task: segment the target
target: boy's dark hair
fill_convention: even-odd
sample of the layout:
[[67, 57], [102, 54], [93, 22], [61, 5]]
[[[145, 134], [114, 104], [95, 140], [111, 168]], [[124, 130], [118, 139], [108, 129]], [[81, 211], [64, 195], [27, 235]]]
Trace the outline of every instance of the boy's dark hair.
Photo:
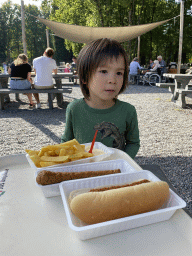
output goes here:
[[52, 57], [54, 54], [54, 50], [52, 48], [48, 47], [45, 51], [46, 56], [48, 57]]
[[96, 70], [100, 64], [101, 63], [113, 58], [114, 56], [116, 59], [120, 56], [124, 56], [125, 68], [123, 83], [122, 87], [119, 93], [123, 92], [126, 88], [128, 81], [128, 64], [127, 55], [124, 49], [121, 45], [120, 43], [115, 40], [110, 39], [106, 38], [102, 38], [104, 39], [99, 39], [92, 42], [84, 47], [80, 52], [77, 61], [77, 70], [79, 78], [80, 86], [81, 90], [83, 94], [86, 99], [89, 99], [89, 94], [88, 83], [92, 75]]

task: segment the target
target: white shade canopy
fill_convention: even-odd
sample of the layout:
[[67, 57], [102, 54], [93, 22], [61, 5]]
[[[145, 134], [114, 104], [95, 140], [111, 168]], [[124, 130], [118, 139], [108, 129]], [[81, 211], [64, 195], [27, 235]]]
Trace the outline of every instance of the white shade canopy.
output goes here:
[[88, 43], [94, 40], [101, 38], [109, 38], [114, 39], [120, 42], [123, 42], [128, 41], [142, 35], [159, 26], [169, 21], [173, 18], [158, 22], [141, 25], [128, 26], [122, 27], [91, 27], [75, 25], [67, 24], [36, 17], [37, 19], [48, 27], [54, 32], [56, 36], [75, 42], [80, 43]]

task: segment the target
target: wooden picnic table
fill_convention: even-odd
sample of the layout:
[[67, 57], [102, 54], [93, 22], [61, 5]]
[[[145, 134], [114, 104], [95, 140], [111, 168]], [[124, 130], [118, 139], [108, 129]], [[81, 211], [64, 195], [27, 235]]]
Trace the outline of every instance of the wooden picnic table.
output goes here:
[[175, 80], [175, 87], [176, 85], [175, 89], [187, 89], [187, 90], [189, 89], [188, 86], [189, 83], [192, 78], [192, 75], [190, 74], [180, 74], [168, 73], [164, 73], [163, 76], [169, 78], [171, 78]]
[[[53, 77], [55, 81], [55, 89], [59, 89], [60, 90], [55, 90], [56, 91], [57, 105], [61, 107], [63, 103], [63, 95], [61, 92], [71, 93], [73, 84], [72, 82], [63, 82], [62, 84], [62, 79], [73, 77], [73, 73], [59, 73], [57, 74], [53, 74]], [[8, 89], [8, 83], [10, 76], [9, 74], [0, 74], [0, 88], [2, 88], [1, 97], [2, 95], [2, 100], [5, 100], [7, 96], [8, 97], [9, 97], [9, 94], [7, 94], [6, 95], [4, 91], [6, 90], [10, 93], [10, 90], [12, 89]], [[33, 89], [33, 90], [29, 91], [30, 92], [32, 93], [36, 91], [39, 91], [35, 93], [46, 93], [46, 90], [37, 90]], [[15, 95], [17, 101], [19, 101], [19, 94], [21, 90], [16, 93], [15, 92], [17, 90], [14, 90]], [[35, 75], [34, 71], [33, 73], [32, 71], [31, 74], [32, 79], [34, 79]], [[25, 94], [27, 92], [25, 91], [24, 91]], [[54, 89], [52, 89], [53, 92]], [[61, 90], [62, 88], [63, 90], [63, 91]], [[2, 102], [1, 102], [2, 104], [4, 103]], [[51, 102], [50, 106], [52, 104]], [[2, 108], [4, 108], [3, 105]], [[28, 89], [27, 91], [28, 93]], [[65, 89], [67, 90], [64, 90]]]
[[[8, 80], [10, 76], [9, 74], [2, 74], [4, 73], [0, 74], [0, 88], [6, 88], [4, 89], [8, 88]], [[9, 102], [10, 100], [9, 94], [5, 94], [4, 96], [4, 100], [5, 102]]]
[[[61, 72], [56, 74], [53, 73], [52, 75], [55, 81], [55, 85], [57, 89], [62, 89], [63, 84], [65, 86], [71, 86], [74, 84], [70, 82], [62, 83], [62, 79], [69, 78], [73, 77], [73, 73], [65, 73]], [[56, 94], [57, 100], [57, 102], [58, 106], [62, 106], [63, 102], [63, 95], [61, 94]], [[31, 76], [34, 80], [35, 76], [35, 72], [31, 72]]]
[[9, 74], [0, 74], [0, 84], [2, 88], [7, 88], [8, 80], [10, 76]]
[[192, 85], [190, 84], [190, 80], [192, 80], [192, 75], [190, 74], [178, 74], [168, 73], [164, 73], [163, 75], [164, 77], [174, 79], [174, 83], [173, 84], [169, 84], [169, 87], [172, 93], [172, 101], [175, 101], [177, 105], [183, 108], [186, 106], [185, 97], [187, 95], [192, 93]]

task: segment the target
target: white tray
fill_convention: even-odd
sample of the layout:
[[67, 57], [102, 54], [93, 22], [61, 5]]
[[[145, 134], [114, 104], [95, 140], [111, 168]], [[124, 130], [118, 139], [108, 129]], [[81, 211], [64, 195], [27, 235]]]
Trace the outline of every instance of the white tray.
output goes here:
[[185, 207], [186, 203], [176, 194], [170, 189], [170, 197], [168, 201], [162, 208], [158, 210], [119, 219], [91, 225], [87, 225], [78, 219], [71, 211], [69, 207], [68, 200], [69, 195], [71, 191], [83, 188], [92, 188], [100, 186], [107, 186], [111, 184], [116, 184], [129, 183], [139, 179], [148, 179], [152, 181], [157, 181], [159, 180], [154, 174], [149, 171], [138, 171], [140, 172], [128, 173], [124, 173], [117, 175], [116, 174], [107, 176], [91, 178], [87, 179], [80, 180], [76, 180], [63, 182], [59, 185], [69, 227], [74, 230], [78, 237], [82, 240], [86, 240], [92, 238], [114, 233], [150, 224], [167, 220], [172, 216], [177, 209]]
[[[114, 153], [114, 150], [111, 148], [110, 148], [99, 142], [95, 142], [94, 147], [94, 149], [99, 149], [103, 151], [104, 153], [104, 154], [92, 157], [86, 158], [79, 160], [65, 163], [56, 165], [49, 166], [45, 168], [46, 167], [42, 167], [40, 168], [36, 167], [32, 160], [31, 160], [29, 155], [27, 154], [26, 153], [26, 157], [31, 167], [37, 170], [42, 170], [49, 169], [49, 170], [59, 166], [64, 166], [80, 164], [84, 163], [97, 162], [101, 161], [108, 157]], [[92, 145], [91, 144], [91, 143], [85, 143], [85, 148]]]
[[[128, 173], [135, 172], [135, 170], [129, 163], [124, 160], [119, 160], [121, 159], [118, 160], [104, 161], [96, 163], [89, 163], [78, 165], [65, 166], [59, 167], [55, 167], [53, 171], [52, 169], [51, 171], [56, 172], [73, 172], [92, 171], [96, 171], [109, 170], [120, 169], [121, 171], [121, 173], [125, 173], [130, 172]], [[47, 197], [60, 196], [59, 183], [50, 185], [39, 185], [36, 181], [36, 184], [42, 191], [45, 197]], [[35, 174], [35, 179], [40, 171], [40, 170], [37, 170]], [[45, 167], [44, 171], [46, 169]]]

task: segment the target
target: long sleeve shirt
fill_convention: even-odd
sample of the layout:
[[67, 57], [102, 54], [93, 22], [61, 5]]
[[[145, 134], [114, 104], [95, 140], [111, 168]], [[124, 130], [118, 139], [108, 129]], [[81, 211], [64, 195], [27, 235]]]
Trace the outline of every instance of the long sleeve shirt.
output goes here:
[[130, 65], [130, 68], [129, 75], [137, 75], [138, 71], [138, 69], [142, 69], [142, 68], [138, 62], [136, 61], [132, 61]]
[[138, 124], [137, 115], [135, 107], [128, 103], [118, 100], [117, 99], [115, 105], [107, 109], [96, 109], [89, 107], [83, 99], [78, 99], [69, 104], [66, 111], [66, 124], [64, 133], [61, 139], [61, 142], [65, 142], [71, 140], [75, 138], [80, 144], [87, 143], [91, 142], [94, 136], [96, 130], [98, 130], [96, 141], [100, 142], [109, 147], [117, 148], [122, 150], [126, 152], [130, 157], [134, 158], [139, 150], [140, 145]]

